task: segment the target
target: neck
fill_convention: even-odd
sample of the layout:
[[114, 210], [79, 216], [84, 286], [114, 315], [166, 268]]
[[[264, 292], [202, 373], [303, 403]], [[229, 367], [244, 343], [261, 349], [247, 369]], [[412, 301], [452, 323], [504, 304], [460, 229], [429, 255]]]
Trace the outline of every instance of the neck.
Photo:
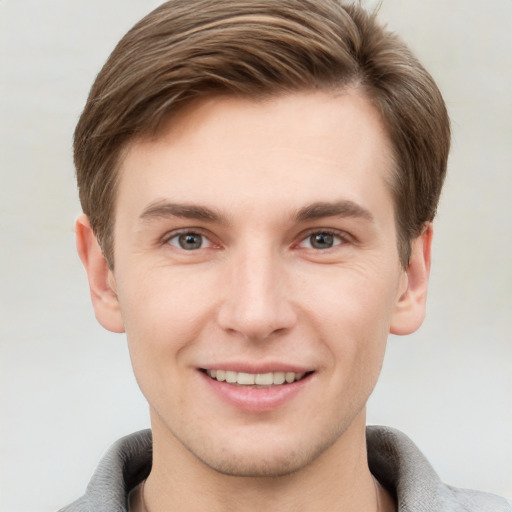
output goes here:
[[148, 512], [158, 512], [166, 510], [186, 510], [190, 512], [231, 512], [261, 512], [269, 510], [279, 510], [283, 512], [319, 511], [342, 510], [346, 512], [374, 511], [385, 512], [392, 503], [384, 491], [375, 481], [369, 470], [367, 462], [364, 411], [338, 439], [310, 464], [291, 474], [275, 477], [240, 477], [221, 474], [202, 463], [171, 435], [164, 425], [156, 418], [152, 418], [153, 440], [153, 466], [145, 486], [145, 502]]

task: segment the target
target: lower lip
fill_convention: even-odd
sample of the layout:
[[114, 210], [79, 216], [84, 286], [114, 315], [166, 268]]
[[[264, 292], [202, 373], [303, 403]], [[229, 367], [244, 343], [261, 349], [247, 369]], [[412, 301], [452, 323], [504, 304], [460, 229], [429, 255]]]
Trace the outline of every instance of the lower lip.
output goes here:
[[233, 385], [225, 382], [221, 382], [211, 378], [201, 371], [200, 373], [202, 377], [211, 390], [225, 402], [235, 408], [250, 412], [264, 412], [271, 411], [280, 407], [293, 399], [311, 380], [313, 374], [308, 374], [300, 380], [292, 383], [274, 386], [266, 388], [256, 388]]

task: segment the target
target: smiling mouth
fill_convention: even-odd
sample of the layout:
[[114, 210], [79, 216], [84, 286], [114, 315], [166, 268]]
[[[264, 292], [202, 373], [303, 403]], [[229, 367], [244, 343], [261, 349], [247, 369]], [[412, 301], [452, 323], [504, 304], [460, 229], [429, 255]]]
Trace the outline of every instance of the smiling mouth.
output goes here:
[[212, 379], [221, 382], [225, 382], [229, 384], [247, 387], [264, 387], [287, 385], [301, 380], [314, 372], [299, 373], [291, 372], [272, 372], [260, 374], [255, 374], [240, 372], [225, 370], [206, 370], [201, 370]]

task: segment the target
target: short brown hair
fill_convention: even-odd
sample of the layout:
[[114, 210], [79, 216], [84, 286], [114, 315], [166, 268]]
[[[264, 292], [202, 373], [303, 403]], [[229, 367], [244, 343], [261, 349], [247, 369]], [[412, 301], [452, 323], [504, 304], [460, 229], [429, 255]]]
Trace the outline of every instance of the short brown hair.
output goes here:
[[434, 216], [446, 170], [450, 139], [449, 120], [443, 99], [432, 78], [400, 39], [377, 22], [375, 13], [368, 13], [358, 4], [348, 4], [340, 0], [172, 0], [163, 4], [140, 21], [121, 39], [97, 77], [75, 131], [74, 154], [81, 205], [88, 217], [109, 264], [113, 265], [113, 229], [118, 169], [124, 149], [137, 137], [157, 134], [160, 128], [178, 109], [198, 98], [214, 94], [230, 94], [253, 98], [301, 90], [334, 89], [353, 86], [363, 90], [379, 111], [393, 146], [395, 163], [394, 174], [390, 184], [394, 199], [400, 260], [404, 266], [408, 265], [410, 242]]

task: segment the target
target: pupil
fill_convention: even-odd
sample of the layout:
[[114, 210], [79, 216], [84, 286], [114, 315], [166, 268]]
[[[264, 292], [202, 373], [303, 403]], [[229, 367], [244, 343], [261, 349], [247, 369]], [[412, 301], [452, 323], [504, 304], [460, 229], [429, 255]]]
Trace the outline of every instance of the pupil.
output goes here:
[[320, 234], [315, 234], [310, 237], [311, 245], [315, 248], [322, 249], [331, 248], [333, 245], [333, 235], [326, 233], [318, 233]]
[[201, 247], [202, 243], [201, 235], [193, 234], [184, 234], [179, 237], [179, 242], [181, 247], [186, 250], [197, 249]]

